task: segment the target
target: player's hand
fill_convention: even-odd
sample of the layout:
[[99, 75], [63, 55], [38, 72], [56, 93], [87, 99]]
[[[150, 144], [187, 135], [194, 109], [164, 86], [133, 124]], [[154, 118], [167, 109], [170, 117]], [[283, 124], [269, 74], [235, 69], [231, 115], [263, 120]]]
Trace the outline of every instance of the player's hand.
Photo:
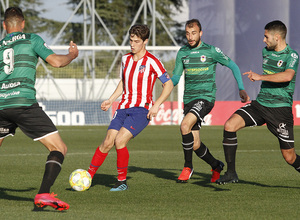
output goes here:
[[250, 101], [250, 98], [247, 94], [245, 90], [240, 90], [239, 93], [241, 100], [242, 104], [243, 103]]
[[150, 109], [147, 115], [147, 118], [151, 121], [154, 116], [155, 118], [157, 114], [159, 109], [159, 106], [153, 105]]
[[103, 111], [107, 111], [110, 107], [112, 104], [113, 103], [109, 100], [106, 100], [101, 103], [101, 108]]
[[255, 81], [261, 80], [261, 75], [257, 74], [258, 73], [252, 72], [251, 70], [248, 72], [243, 73], [243, 75], [249, 75], [247, 77], [252, 81], [254, 82]]
[[74, 59], [78, 56], [79, 52], [76, 44], [72, 41], [70, 41], [69, 46], [70, 46], [69, 49], [69, 53], [72, 57], [72, 59]]

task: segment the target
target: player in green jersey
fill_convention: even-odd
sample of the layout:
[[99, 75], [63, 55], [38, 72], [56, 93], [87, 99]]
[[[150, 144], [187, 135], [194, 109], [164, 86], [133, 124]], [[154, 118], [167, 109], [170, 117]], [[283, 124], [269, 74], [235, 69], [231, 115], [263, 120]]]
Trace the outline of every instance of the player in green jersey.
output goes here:
[[34, 200], [34, 204], [38, 207], [50, 206], [58, 210], [65, 210], [69, 208], [69, 205], [55, 197], [54, 193], [50, 194], [50, 188], [54, 183], [60, 171], [65, 155], [67, 151], [67, 147], [61, 138], [54, 124], [38, 104], [36, 98], [36, 91], [34, 87], [36, 76], [36, 67], [39, 57], [54, 67], [62, 67], [67, 65], [78, 56], [78, 50], [76, 44], [71, 41], [70, 44], [69, 53], [65, 55], [58, 55], [53, 52], [38, 35], [31, 33], [22, 33], [26, 23], [21, 9], [17, 7], [11, 7], [5, 10], [3, 26], [7, 34], [0, 42], [0, 81], [1, 85], [0, 90], [0, 146], [2, 145], [4, 138], [10, 135], [14, 136], [17, 126], [28, 136], [34, 140], [40, 141], [50, 152], [47, 158], [44, 175], [42, 181], [39, 191]]
[[185, 27], [188, 44], [184, 46], [178, 51], [172, 79], [174, 86], [178, 84], [180, 78], [184, 70], [185, 81], [184, 100], [184, 117], [180, 127], [182, 138], [182, 144], [184, 152], [184, 157], [185, 161], [183, 170], [178, 178], [178, 182], [185, 182], [190, 178], [193, 173], [193, 169], [192, 156], [194, 151], [198, 157], [202, 159], [212, 167], [212, 175], [211, 182], [215, 182], [219, 177], [224, 165], [222, 162], [213, 157], [206, 146], [200, 139], [199, 129], [204, 118], [212, 109], [214, 105], [216, 93], [215, 71], [217, 63], [224, 65], [231, 69], [239, 87], [239, 92], [242, 102], [246, 102], [250, 99], [244, 89], [240, 71], [237, 65], [218, 48], [201, 41], [202, 31], [200, 22], [196, 19], [193, 19], [186, 22], [186, 26]]
[[296, 51], [292, 49], [286, 42], [287, 29], [284, 23], [277, 20], [269, 23], [265, 26], [264, 41], [266, 45], [262, 52], [263, 58], [263, 74], [261, 75], [251, 71], [243, 73], [252, 81], [262, 81], [261, 88], [256, 100], [236, 111], [227, 121], [224, 126], [224, 134], [223, 145], [227, 167], [227, 171], [220, 179], [216, 181], [219, 184], [238, 182], [238, 176], [235, 167], [235, 161], [237, 146], [237, 138], [236, 133], [239, 129], [250, 126], [259, 126], [266, 124], [269, 131], [277, 137], [280, 145], [281, 152], [286, 162], [300, 172], [300, 157], [295, 153], [294, 146], [293, 124], [294, 124], [292, 111], [293, 97], [294, 92], [296, 75], [299, 62], [299, 57]]

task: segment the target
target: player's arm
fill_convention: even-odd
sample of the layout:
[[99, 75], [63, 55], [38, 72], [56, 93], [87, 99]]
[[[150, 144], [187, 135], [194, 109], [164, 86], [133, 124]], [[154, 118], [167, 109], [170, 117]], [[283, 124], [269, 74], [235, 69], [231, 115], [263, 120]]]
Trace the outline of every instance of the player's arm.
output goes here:
[[251, 70], [247, 72], [243, 73], [243, 75], [247, 75], [250, 80], [254, 82], [255, 81], [266, 81], [280, 83], [284, 82], [288, 82], [292, 80], [295, 74], [295, 71], [292, 69], [287, 69], [283, 72], [278, 72], [280, 73], [262, 75], [256, 73], [251, 71]]
[[171, 79], [173, 83], [173, 84], [175, 87], [178, 83], [183, 72], [184, 66], [183, 68], [183, 63], [181, 58], [182, 56], [180, 52], [180, 50], [177, 54], [176, 58], [175, 65], [174, 69], [172, 73], [173, 75]]
[[151, 120], [151, 119], [157, 115], [159, 108], [160, 105], [168, 98], [174, 87], [172, 80], [169, 79], [169, 80], [163, 83], [163, 89], [161, 94], [157, 100], [155, 101], [154, 105], [150, 108], [148, 113], [147, 118]]
[[114, 92], [110, 97], [110, 98], [106, 100], [101, 103], [101, 108], [103, 111], [107, 111], [113, 103], [123, 92], [123, 82], [124, 81], [120, 80]]
[[231, 60], [230, 60], [229, 64], [226, 66], [231, 69], [234, 76], [237, 82], [239, 90], [239, 94], [241, 99], [241, 102], [246, 102], [250, 100], [250, 98], [247, 94], [244, 88], [243, 82], [242, 79], [240, 70], [236, 63]]
[[46, 58], [46, 62], [48, 62], [51, 66], [59, 68], [59, 67], [63, 67], [67, 65], [73, 60], [77, 57], [79, 52], [76, 44], [72, 41], [71, 41], [69, 45], [70, 45], [69, 49], [69, 53], [65, 55], [61, 55], [55, 54], [56, 53], [50, 55]]

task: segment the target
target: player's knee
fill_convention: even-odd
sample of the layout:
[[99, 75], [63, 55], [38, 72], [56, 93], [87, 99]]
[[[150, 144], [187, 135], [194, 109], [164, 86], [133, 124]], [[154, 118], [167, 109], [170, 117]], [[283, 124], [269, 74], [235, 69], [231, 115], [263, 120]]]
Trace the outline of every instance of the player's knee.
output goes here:
[[124, 143], [124, 139], [120, 138], [116, 138], [114, 143], [117, 149], [121, 149], [126, 146], [125, 141]]
[[102, 144], [100, 148], [101, 151], [107, 153], [105, 152], [111, 151], [109, 150], [113, 147], [114, 143], [113, 140], [107, 139], [105, 139]]
[[224, 130], [227, 131], [231, 132], [235, 132], [239, 129], [237, 129], [238, 127], [236, 123], [233, 122], [235, 121], [233, 121], [229, 119], [229, 120], [226, 121], [224, 125]]
[[292, 155], [288, 155], [284, 156], [285, 161], [290, 165], [291, 165], [295, 162], [296, 156]]
[[295, 161], [297, 156], [294, 150], [292, 149], [288, 149], [290, 150], [282, 150], [282, 154], [286, 162], [290, 165], [292, 165]]
[[181, 124], [180, 129], [182, 134], [186, 134], [190, 132], [191, 130], [190, 129], [190, 125], [187, 123], [183, 121]]

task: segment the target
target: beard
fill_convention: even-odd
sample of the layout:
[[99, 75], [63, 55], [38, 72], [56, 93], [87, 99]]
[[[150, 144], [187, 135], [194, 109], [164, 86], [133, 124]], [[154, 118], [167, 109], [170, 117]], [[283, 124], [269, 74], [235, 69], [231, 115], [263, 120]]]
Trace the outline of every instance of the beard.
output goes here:
[[201, 39], [199, 38], [197, 41], [196, 40], [194, 45], [189, 44], [191, 48], [196, 48], [198, 46]]

